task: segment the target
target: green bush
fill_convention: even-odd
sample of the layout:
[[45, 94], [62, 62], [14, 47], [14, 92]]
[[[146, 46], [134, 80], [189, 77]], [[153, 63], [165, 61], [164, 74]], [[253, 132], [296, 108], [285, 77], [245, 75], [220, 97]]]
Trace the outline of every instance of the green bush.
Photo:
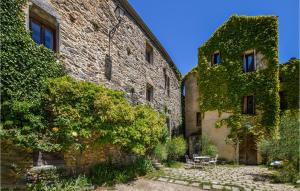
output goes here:
[[150, 172], [154, 169], [152, 165], [151, 161], [140, 158], [135, 163], [131, 165], [122, 165], [124, 166], [115, 165], [111, 163], [98, 164], [92, 167], [90, 171], [91, 179], [94, 184], [101, 185], [112, 185], [118, 183], [125, 183], [129, 181], [134, 180], [137, 176], [141, 176], [145, 175]]
[[300, 147], [299, 132], [300, 134], [299, 125], [300, 125], [299, 118], [299, 110], [288, 110], [283, 113], [280, 119], [279, 137], [273, 137], [267, 140], [261, 142], [259, 147], [262, 154], [265, 158], [265, 161], [269, 164], [275, 160], [283, 161], [283, 165], [282, 168], [278, 169], [279, 171], [276, 181], [281, 182], [296, 182], [300, 178], [299, 173], [299, 151]]
[[76, 178], [72, 178], [60, 180], [55, 180], [54, 182], [42, 181], [32, 185], [29, 185], [28, 188], [29, 191], [73, 191], [84, 190], [89, 186], [91, 186], [89, 179], [85, 176], [79, 176]]
[[64, 75], [62, 64], [57, 59], [53, 52], [41, 45], [37, 45], [31, 38], [24, 25], [24, 15], [22, 8], [27, 0], [12, 0], [10, 1], [1, 1], [0, 11], [1, 15], [1, 26], [0, 30], [1, 50], [0, 54], [1, 64], [1, 118], [0, 131], [1, 139], [11, 140], [17, 145], [28, 149], [46, 151], [59, 151], [75, 145], [76, 148], [83, 150], [91, 143], [112, 143], [121, 147], [125, 151], [141, 155], [150, 154], [158, 143], [164, 139], [165, 116], [156, 112], [151, 106], [131, 106], [125, 98], [124, 93], [86, 82], [75, 80], [69, 77], [60, 77]]
[[157, 145], [154, 150], [153, 155], [154, 158], [159, 161], [163, 161], [167, 159], [168, 155], [167, 149], [165, 144], [161, 144], [161, 143]]
[[216, 146], [212, 143], [208, 136], [204, 135], [202, 135], [201, 140], [201, 144], [202, 148], [201, 146], [202, 151], [201, 154], [203, 155], [216, 156], [214, 155], [218, 154], [218, 150]]
[[144, 105], [132, 106], [126, 99], [123, 92], [109, 89], [92, 83], [74, 80], [70, 77], [62, 77], [54, 79], [48, 81], [47, 88], [44, 98], [45, 111], [49, 117], [48, 125], [51, 130], [54, 139], [61, 144], [63, 148], [67, 148], [71, 145], [76, 145], [80, 148], [83, 149], [90, 144], [97, 143], [101, 144], [110, 143], [120, 146], [124, 151], [140, 155], [150, 154], [155, 147], [163, 138], [165, 119], [164, 115], [157, 112], [150, 106]]
[[166, 147], [167, 147], [168, 159], [169, 160], [175, 160], [179, 159], [179, 157], [183, 156], [186, 152], [187, 147], [185, 139], [181, 136], [179, 137], [177, 137], [173, 138], [167, 142]]

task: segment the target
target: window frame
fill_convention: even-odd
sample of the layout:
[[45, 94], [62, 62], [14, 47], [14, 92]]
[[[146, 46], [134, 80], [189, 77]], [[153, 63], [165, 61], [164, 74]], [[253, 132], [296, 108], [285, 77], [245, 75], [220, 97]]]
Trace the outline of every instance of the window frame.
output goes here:
[[[212, 55], [211, 62], [211, 66], [218, 65], [222, 64], [221, 63], [221, 56], [220, 51], [215, 51]], [[215, 55], [219, 55], [220, 58], [220, 62], [219, 63], [215, 63]]]
[[287, 109], [288, 104], [286, 96], [286, 92], [285, 91], [281, 91], [279, 92], [280, 104], [280, 110], [283, 111]]
[[[244, 96], [243, 99], [243, 112], [242, 112], [243, 114], [252, 115], [256, 115], [256, 96], [254, 95], [247, 95], [249, 96]], [[249, 104], [249, 99], [252, 99], [252, 108], [250, 111]]]
[[[29, 20], [29, 27], [31, 34], [32, 32], [32, 22], [39, 24], [41, 28], [40, 35], [41, 42], [40, 44], [49, 49], [55, 52], [57, 52], [57, 29], [50, 24], [45, 21], [42, 19], [35, 16], [30, 15]], [[53, 34], [53, 49], [51, 49], [45, 46], [45, 29], [46, 29], [50, 30]]]
[[154, 93], [154, 89], [152, 85], [148, 84], [147, 83], [146, 90], [146, 100], [149, 102], [153, 102]]
[[201, 127], [202, 122], [201, 113], [200, 112], [196, 112], [196, 127]]
[[[256, 57], [256, 49], [254, 49], [250, 51], [245, 51], [243, 54], [243, 71], [244, 73], [255, 72], [257, 68]], [[252, 70], [248, 70], [248, 69], [247, 65], [248, 66], [246, 57], [250, 55], [253, 55], [253, 68]]]
[[152, 64], [154, 59], [154, 51], [152, 46], [147, 42], [146, 41], [146, 46], [145, 59], [148, 63]]

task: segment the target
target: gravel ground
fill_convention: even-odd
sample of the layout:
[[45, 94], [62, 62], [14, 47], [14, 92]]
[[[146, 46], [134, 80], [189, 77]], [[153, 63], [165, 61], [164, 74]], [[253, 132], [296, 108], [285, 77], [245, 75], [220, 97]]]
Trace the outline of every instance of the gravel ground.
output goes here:
[[139, 179], [135, 181], [128, 184], [121, 184], [117, 185], [113, 188], [99, 188], [95, 191], [109, 191], [113, 190], [118, 191], [204, 191], [196, 187], [186, 186], [165, 182], [156, 181], [144, 179]]

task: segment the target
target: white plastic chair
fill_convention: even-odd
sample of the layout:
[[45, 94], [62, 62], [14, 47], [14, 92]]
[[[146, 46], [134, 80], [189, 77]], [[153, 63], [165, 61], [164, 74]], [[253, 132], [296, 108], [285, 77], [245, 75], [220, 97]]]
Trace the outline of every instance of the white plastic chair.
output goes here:
[[209, 164], [214, 164], [216, 168], [216, 166], [218, 157], [218, 153], [215, 157], [216, 158], [211, 158], [213, 159], [209, 160]]
[[186, 162], [186, 166], [190, 168], [193, 167], [195, 167], [195, 162], [190, 159], [188, 155], [185, 155]]

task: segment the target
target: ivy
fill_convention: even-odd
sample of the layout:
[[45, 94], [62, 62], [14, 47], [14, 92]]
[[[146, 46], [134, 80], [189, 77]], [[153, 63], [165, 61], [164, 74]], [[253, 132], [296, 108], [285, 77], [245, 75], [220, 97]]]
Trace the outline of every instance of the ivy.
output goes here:
[[57, 77], [63, 75], [63, 68], [53, 52], [43, 46], [38, 45], [31, 39], [30, 34], [26, 31], [25, 26], [24, 14], [22, 9], [27, 1], [23, 0], [12, 0], [8, 1], [1, 1], [0, 4], [1, 23], [0, 34], [1, 50], [0, 54], [1, 64], [1, 125], [7, 134], [14, 138], [17, 144], [25, 145], [29, 147], [39, 148], [45, 150], [52, 148], [56, 148], [57, 144], [49, 144], [48, 137], [41, 132], [46, 127], [44, 121], [46, 117], [41, 110], [41, 93], [45, 89], [45, 85], [44, 81], [48, 78], [53, 77]]
[[108, 89], [102, 86], [87, 82], [74, 80], [64, 74], [63, 65], [58, 61], [58, 57], [50, 50], [41, 45], [37, 45], [31, 38], [25, 27], [24, 15], [22, 9], [27, 0], [11, 0], [9, 1], [1, 1], [0, 7], [1, 19], [0, 37], [1, 41], [1, 51], [0, 55], [1, 63], [1, 118], [0, 131], [1, 139], [11, 142], [17, 146], [25, 147], [30, 150], [53, 151], [67, 150], [71, 145], [82, 150], [96, 143], [111, 143], [120, 147], [125, 151], [141, 155], [149, 154], [159, 142], [165, 140], [167, 136], [164, 115], [157, 112], [149, 106], [133, 106], [129, 104], [122, 92]]
[[[277, 32], [278, 22], [277, 17], [273, 16], [258, 16], [252, 17], [234, 15], [216, 31], [208, 41], [198, 49], [198, 66], [199, 80], [200, 102], [200, 111], [204, 112], [212, 110], [217, 110], [220, 112], [230, 112], [234, 115], [227, 119], [227, 123], [231, 128], [233, 136], [235, 130], [239, 133], [241, 124], [243, 126], [245, 119], [253, 118], [256, 123], [252, 125], [257, 130], [256, 134], [269, 134], [278, 126], [279, 112], [279, 93], [278, 52], [278, 30]], [[243, 72], [243, 53], [248, 50], [253, 50], [253, 49], [265, 56], [268, 62], [268, 67], [264, 69], [246, 73]], [[256, 107], [257, 111], [261, 112], [261, 117], [254, 116], [242, 115], [242, 98], [249, 95], [256, 95]], [[215, 51], [219, 51], [221, 55], [221, 64], [209, 66], [212, 56]]]
[[285, 98], [287, 103], [287, 108], [290, 109], [298, 109], [299, 107], [299, 68], [300, 60], [298, 59], [290, 59], [289, 62], [280, 65], [280, 78], [282, 82], [281, 83], [281, 92], [282, 90], [285, 94]]

